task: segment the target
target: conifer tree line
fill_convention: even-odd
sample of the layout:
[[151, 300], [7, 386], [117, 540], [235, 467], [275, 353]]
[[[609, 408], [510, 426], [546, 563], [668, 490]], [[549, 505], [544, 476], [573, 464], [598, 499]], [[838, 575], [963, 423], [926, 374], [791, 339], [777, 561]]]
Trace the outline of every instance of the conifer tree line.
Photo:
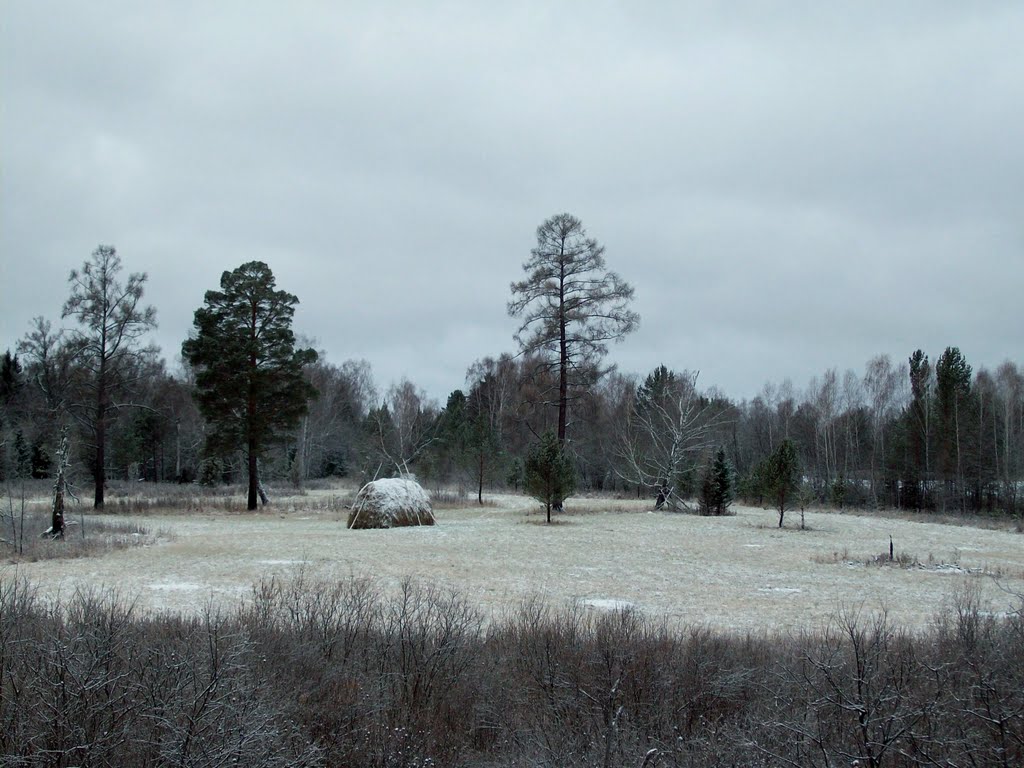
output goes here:
[[[196, 329], [184, 343], [182, 368], [170, 371], [164, 356], [178, 352], [146, 346], [146, 335], [160, 319], [145, 300], [146, 274], [126, 273], [116, 249], [102, 245], [70, 278], [62, 319], [36, 318], [22, 338], [9, 341], [0, 359], [0, 479], [50, 478], [62, 427], [69, 426], [79, 484], [95, 487], [94, 503], [102, 506], [105, 481], [248, 483], [253, 465], [267, 482], [295, 484], [332, 476], [356, 481], [412, 473], [427, 487], [457, 486], [479, 501], [488, 490], [520, 489], [526, 479], [526, 462], [551, 431], [571, 460], [576, 491], [611, 491], [653, 499], [659, 488], [670, 487], [681, 497], [733, 497], [771, 507], [770, 459], [785, 441], [794, 448], [801, 503], [1024, 515], [1024, 368], [1009, 360], [994, 370], [973, 367], [961, 349], [909, 350], [904, 360], [878, 355], [857, 371], [829, 369], [799, 388], [788, 381], [767, 384], [755, 398], [740, 401], [701, 383], [696, 373], [652, 362], [650, 371], [635, 375], [601, 366], [607, 344], [635, 328], [640, 318], [628, 308], [633, 289], [614, 273], [603, 272], [603, 248], [567, 213], [542, 224], [524, 282], [514, 283], [508, 311], [523, 318], [518, 352], [479, 357], [467, 367], [465, 382], [439, 404], [408, 378], [381, 389], [365, 360], [330, 361], [291, 334], [290, 318], [300, 299], [284, 292], [253, 297], [248, 311], [277, 313], [276, 338], [284, 347], [266, 349], [266, 364], [251, 345], [232, 352], [255, 370], [272, 362], [291, 372], [287, 384], [257, 378], [228, 380], [214, 364], [219, 358], [217, 323], [260, 330], [222, 297], [246, 283], [274, 286], [268, 266], [254, 262], [196, 310]], [[250, 412], [249, 432], [239, 433], [246, 392], [259, 387], [280, 409]], [[607, 302], [613, 322], [587, 325], [583, 310], [598, 298]], [[550, 286], [560, 271], [566, 291], [538, 297], [529, 275]], [[562, 301], [565, 323], [541, 310]], [[709, 486], [729, 475], [731, 488]], [[602, 279], [579, 276], [596, 268]]]

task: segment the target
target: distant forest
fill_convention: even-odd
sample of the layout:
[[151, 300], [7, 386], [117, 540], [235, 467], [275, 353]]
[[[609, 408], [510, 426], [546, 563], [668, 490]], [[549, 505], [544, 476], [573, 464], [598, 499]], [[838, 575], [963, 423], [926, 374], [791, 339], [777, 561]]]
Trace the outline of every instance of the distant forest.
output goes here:
[[[787, 438], [796, 447], [802, 479], [800, 503], [1024, 515], [1024, 372], [1011, 360], [994, 370], [974, 369], [960, 349], [951, 345], [934, 357], [921, 350], [908, 350], [906, 359], [876, 356], [861, 371], [828, 369], [799, 389], [788, 381], [766, 385], [756, 398], [738, 401], [713, 388], [703, 389], [696, 372], [671, 370], [652, 359], [650, 371], [636, 375], [600, 368], [600, 354], [582, 360], [575, 377], [565, 387], [565, 424], [559, 424], [559, 371], [546, 348], [523, 345], [518, 353], [468, 359], [465, 386], [436, 404], [409, 378], [379, 390], [367, 361], [333, 362], [312, 354], [303, 359], [302, 376], [316, 393], [299, 419], [277, 434], [260, 456], [261, 477], [298, 486], [313, 478], [347, 478], [355, 482], [411, 472], [427, 487], [457, 486], [475, 495], [486, 489], [520, 488], [525, 454], [545, 431], [565, 428], [565, 444], [575, 464], [578, 490], [650, 495], [667, 483], [683, 496], [693, 494], [714, 453], [724, 448], [740, 497], [758, 503], [765, 459]], [[76, 330], [57, 331], [50, 319], [36, 318], [30, 331], [0, 358], [0, 479], [51, 477], [62, 428], [68, 430], [78, 479], [92, 478], [100, 454], [103, 475], [109, 479], [212, 484], [244, 482], [247, 462], [244, 446], [209, 440], [211, 429], [193, 398], [197, 373], [186, 364], [181, 372], [169, 372], [159, 350], [141, 345], [156, 313], [142, 304], [145, 275], [134, 274], [118, 284], [120, 305], [101, 306], [90, 300], [89, 266], [95, 270], [100, 249], [81, 271], [73, 272], [71, 294], [62, 314], [79, 324]], [[105, 266], [119, 279], [120, 262], [111, 248]]]

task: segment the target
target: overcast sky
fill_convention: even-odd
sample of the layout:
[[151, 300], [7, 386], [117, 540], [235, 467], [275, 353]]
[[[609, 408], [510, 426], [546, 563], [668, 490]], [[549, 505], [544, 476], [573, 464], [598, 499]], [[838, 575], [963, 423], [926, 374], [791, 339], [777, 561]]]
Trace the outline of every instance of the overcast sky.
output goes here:
[[115, 244], [127, 270], [148, 272], [146, 299], [158, 309], [157, 341], [172, 368], [206, 290], [217, 288], [221, 273], [253, 259], [268, 262], [280, 287], [299, 296], [294, 329], [313, 338], [332, 363], [365, 357], [381, 389], [405, 375], [443, 402], [476, 358], [515, 350], [506, 304], [544, 218], [569, 211], [605, 246], [608, 266], [634, 285], [641, 329], [612, 348], [610, 357], [623, 371], [643, 373], [658, 365], [701, 370], [701, 382], [736, 398], [751, 397], [767, 382], [791, 378], [798, 388], [830, 367], [857, 369], [878, 352], [902, 361], [918, 346], [935, 359], [947, 345], [958, 345], [975, 368], [1024, 357], [1024, 2], [449, 2], [66, 2], [5, 0], [0, 21], [0, 348], [13, 347], [37, 314], [59, 323], [69, 275], [100, 244]]

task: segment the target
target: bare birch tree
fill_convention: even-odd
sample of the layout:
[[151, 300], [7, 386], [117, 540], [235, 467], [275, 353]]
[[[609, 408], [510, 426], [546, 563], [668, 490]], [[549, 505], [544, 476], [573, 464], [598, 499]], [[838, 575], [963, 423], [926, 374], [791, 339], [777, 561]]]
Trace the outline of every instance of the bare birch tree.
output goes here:
[[888, 355], [879, 355], [868, 361], [863, 382], [866, 391], [871, 421], [872, 442], [870, 452], [870, 477], [872, 498], [875, 505], [879, 505], [878, 487], [879, 483], [879, 463], [885, 459], [887, 445], [887, 431], [899, 408], [898, 396], [901, 379], [905, 378], [905, 373], [893, 366], [891, 359]]
[[632, 397], [624, 419], [616, 436], [613, 452], [619, 461], [618, 472], [624, 480], [648, 487], [659, 487], [664, 501], [674, 508], [684, 506], [677, 486], [682, 475], [695, 467], [704, 452], [713, 446], [713, 430], [720, 422], [718, 411], [713, 402], [701, 396], [697, 389], [698, 372], [676, 374], [662, 366], [649, 376]]
[[325, 353], [321, 352], [316, 363], [306, 366], [306, 378], [319, 393], [319, 397], [310, 402], [308, 413], [300, 420], [294, 440], [294, 454], [290, 471], [293, 483], [298, 484], [312, 477], [347, 474], [357, 462], [357, 453], [361, 446], [363, 423], [376, 396], [370, 365], [366, 360], [348, 360], [339, 366], [325, 361]]
[[1022, 472], [1022, 442], [1024, 442], [1024, 375], [1013, 362], [1006, 361], [997, 369], [996, 378], [1001, 402], [1002, 438], [1002, 467], [1004, 503], [1012, 514], [1015, 512], [1018, 499], [1018, 485]]
[[404, 378], [389, 388], [386, 399], [379, 408], [372, 410], [367, 418], [370, 427], [372, 448], [380, 458], [373, 478], [379, 477], [381, 472], [395, 472], [402, 477], [412, 474], [412, 465], [436, 439], [435, 430], [438, 410], [435, 403], [427, 399], [425, 392], [417, 388], [410, 380]]
[[42, 394], [48, 414], [51, 419], [57, 418], [66, 409], [67, 392], [72, 377], [71, 372], [73, 360], [61, 330], [54, 331], [50, 322], [40, 315], [32, 319], [32, 328], [18, 344], [17, 350], [25, 359], [28, 366], [27, 372], [33, 383]]

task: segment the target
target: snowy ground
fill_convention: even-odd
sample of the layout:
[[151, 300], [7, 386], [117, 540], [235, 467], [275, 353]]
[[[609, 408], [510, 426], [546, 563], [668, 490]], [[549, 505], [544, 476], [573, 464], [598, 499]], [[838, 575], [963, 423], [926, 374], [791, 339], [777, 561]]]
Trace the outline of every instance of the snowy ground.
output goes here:
[[[567, 512], [547, 527], [540, 507], [520, 496], [496, 496], [494, 506], [437, 511], [435, 527], [351, 531], [345, 528], [344, 513], [310, 511], [302, 499], [284, 499], [260, 514], [150, 514], [140, 521], [146, 528], [170, 534], [158, 545], [113, 552], [97, 558], [26, 563], [16, 568], [46, 594], [67, 594], [79, 587], [110, 587], [146, 608], [198, 610], [213, 602], [233, 602], [250, 595], [252, 585], [267, 575], [289, 576], [302, 567], [312, 578], [372, 577], [390, 589], [407, 576], [456, 588], [491, 614], [536, 594], [558, 604], [578, 600], [596, 611], [635, 606], [650, 615], [731, 630], [818, 629], [840, 610], [860, 607], [871, 612], [884, 607], [901, 624], [923, 627], [963, 584], [977, 585], [988, 611], [1003, 612], [1020, 603], [1009, 593], [1024, 593], [1024, 534], [845, 514], [808, 512], [809, 531], [795, 530], [799, 514], [780, 532], [774, 512], [738, 506], [736, 516], [717, 518], [644, 512], [649, 503], [577, 499], [567, 502]], [[891, 534], [896, 548], [924, 566], [907, 568], [866, 565], [868, 560], [887, 551]], [[0, 566], [0, 575], [10, 576], [15, 569]]]

